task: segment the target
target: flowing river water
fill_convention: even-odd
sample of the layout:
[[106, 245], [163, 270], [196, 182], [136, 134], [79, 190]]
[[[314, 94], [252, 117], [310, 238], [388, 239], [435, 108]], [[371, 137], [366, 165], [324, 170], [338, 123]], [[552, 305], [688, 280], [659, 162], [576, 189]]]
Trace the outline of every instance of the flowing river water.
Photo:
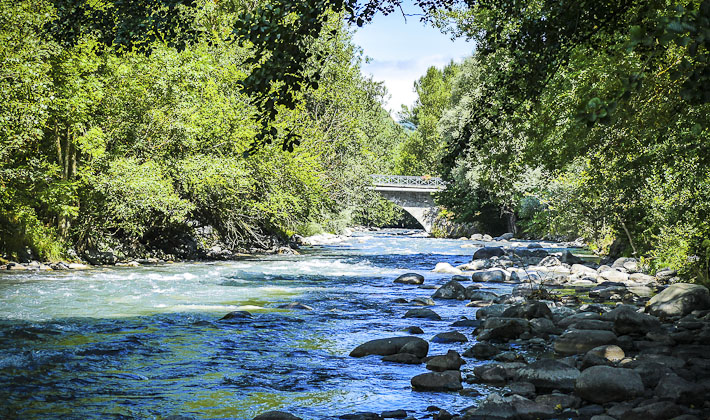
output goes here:
[[[448, 262], [455, 266], [470, 261], [473, 249], [462, 247], [463, 241], [425, 238], [411, 231], [388, 230], [375, 233], [359, 233], [335, 245], [302, 249], [300, 255], [257, 256], [237, 261], [181, 263], [131, 268], [98, 268], [87, 271], [0, 273], [0, 418], [37, 419], [162, 418], [177, 414], [198, 419], [248, 419], [267, 410], [285, 410], [307, 419], [327, 419], [354, 412], [406, 409], [410, 415], [422, 416], [431, 404], [455, 411], [475, 404], [475, 398], [454, 393], [412, 392], [409, 379], [426, 371], [423, 365], [405, 365], [382, 362], [377, 355], [358, 359], [347, 356], [353, 348], [368, 340], [406, 334], [403, 329], [414, 324], [424, 330], [423, 338], [429, 340], [437, 333], [454, 330], [450, 324], [464, 316], [475, 319], [475, 309], [453, 301], [432, 307], [444, 320], [403, 319], [404, 313], [415, 305], [392, 303], [399, 298], [430, 297], [434, 290], [392, 283], [399, 274], [413, 271], [424, 275], [428, 285], [444, 284], [452, 276], [430, 272], [438, 262]], [[462, 352], [469, 344], [431, 344], [429, 355], [444, 354], [449, 348]], [[254, 318], [227, 322], [219, 319], [233, 310], [249, 310]], [[279, 304], [302, 302], [315, 310], [278, 309]], [[511, 286], [497, 285], [491, 291], [509, 291]], [[456, 328], [472, 340], [470, 328]], [[472, 359], [461, 370], [470, 371], [476, 362]]]

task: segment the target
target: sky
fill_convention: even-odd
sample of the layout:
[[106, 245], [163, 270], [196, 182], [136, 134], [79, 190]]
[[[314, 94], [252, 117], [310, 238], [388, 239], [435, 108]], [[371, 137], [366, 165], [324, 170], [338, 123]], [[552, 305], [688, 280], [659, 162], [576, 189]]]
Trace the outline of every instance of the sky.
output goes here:
[[[405, 19], [399, 10], [387, 16], [376, 15], [373, 21], [356, 30], [353, 42], [363, 48], [364, 55], [371, 58], [370, 63], [363, 63], [363, 74], [372, 75], [375, 80], [383, 81], [391, 97], [385, 106], [395, 118], [403, 105], [411, 106], [417, 97], [414, 91], [414, 82], [426, 73], [427, 68], [431, 66], [442, 68], [452, 60], [459, 61], [473, 52], [473, 43], [460, 39], [452, 41], [438, 30], [421, 22], [418, 16], [409, 16]], [[421, 14], [421, 10], [405, 1], [404, 11], [408, 14], [415, 13]]]

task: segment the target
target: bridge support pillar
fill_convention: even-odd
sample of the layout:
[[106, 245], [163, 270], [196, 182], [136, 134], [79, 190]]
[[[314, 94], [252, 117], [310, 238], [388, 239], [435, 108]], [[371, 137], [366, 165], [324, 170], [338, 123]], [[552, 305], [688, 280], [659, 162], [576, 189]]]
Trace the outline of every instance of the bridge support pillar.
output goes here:
[[378, 189], [378, 192], [387, 200], [401, 207], [418, 221], [427, 232], [431, 232], [435, 218], [438, 214], [439, 210], [434, 201], [432, 193], [426, 193], [410, 191], [389, 191]]

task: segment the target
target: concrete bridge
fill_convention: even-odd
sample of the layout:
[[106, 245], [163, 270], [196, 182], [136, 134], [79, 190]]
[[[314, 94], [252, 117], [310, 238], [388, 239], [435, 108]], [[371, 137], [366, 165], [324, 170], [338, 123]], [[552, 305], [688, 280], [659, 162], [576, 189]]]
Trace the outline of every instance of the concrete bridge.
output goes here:
[[422, 176], [371, 175], [373, 183], [372, 189], [379, 192], [386, 199], [400, 206], [417, 220], [427, 232], [431, 231], [433, 221], [438, 213], [438, 209], [435, 204], [433, 194], [446, 188], [446, 184], [441, 178]]

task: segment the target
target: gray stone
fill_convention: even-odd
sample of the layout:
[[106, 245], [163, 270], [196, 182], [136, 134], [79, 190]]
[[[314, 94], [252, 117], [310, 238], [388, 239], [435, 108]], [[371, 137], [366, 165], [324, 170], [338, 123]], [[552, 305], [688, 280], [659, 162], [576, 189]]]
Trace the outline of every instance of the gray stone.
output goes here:
[[615, 334], [610, 331], [602, 330], [568, 330], [557, 339], [554, 344], [554, 348], [556, 352], [563, 355], [582, 354], [596, 347], [603, 345], [616, 344], [617, 338]]
[[580, 374], [579, 370], [556, 360], [550, 359], [541, 359], [518, 370], [515, 376], [516, 380], [529, 382], [535, 385], [536, 389], [543, 392], [548, 392], [556, 389], [562, 391], [573, 391], [575, 383]]
[[702, 405], [706, 399], [705, 389], [701, 386], [686, 380], [675, 374], [665, 374], [659, 381], [654, 391], [656, 398], [663, 400], [670, 400], [685, 405]]
[[491, 269], [487, 270], [483, 270], [472, 272], [471, 277], [472, 281], [477, 282], [483, 282], [500, 283], [505, 282], [507, 277], [505, 271], [498, 269]]
[[669, 281], [671, 279], [677, 276], [677, 271], [670, 269], [666, 268], [660, 270], [656, 272], [655, 277], [659, 282], [665, 283]]
[[412, 304], [424, 306], [434, 306], [435, 302], [431, 298], [425, 297], [417, 297], [413, 299], [412, 300]]
[[306, 310], [313, 310], [313, 308], [307, 305], [303, 304], [299, 302], [293, 302], [286, 304], [278, 305], [278, 308], [285, 309]]
[[446, 343], [465, 342], [469, 342], [465, 335], [457, 331], [451, 331], [449, 332], [439, 333], [433, 337], [431, 341], [437, 343]]
[[476, 319], [483, 320], [492, 317], [500, 317], [505, 310], [509, 306], [502, 304], [495, 304], [479, 308], [476, 312]]
[[472, 258], [473, 260], [484, 259], [488, 259], [494, 257], [500, 257], [506, 254], [502, 247], [484, 247], [475, 251]]
[[450, 371], [425, 373], [416, 376], [411, 379], [411, 385], [415, 391], [457, 391], [463, 389], [461, 375], [458, 370], [448, 370]]
[[499, 386], [503, 386], [509, 377], [508, 370], [501, 364], [484, 364], [486, 365], [475, 366], [473, 372], [478, 382]]
[[530, 331], [530, 324], [528, 320], [520, 318], [490, 317], [492, 318], [487, 318], [483, 325], [482, 331], [478, 335], [478, 340], [506, 340], [519, 338], [522, 334]]
[[622, 360], [626, 357], [625, 352], [619, 346], [613, 345], [605, 345], [603, 346], [595, 347], [587, 352], [587, 354], [591, 354], [599, 357], [614, 363], [620, 362]]
[[537, 318], [545, 318], [552, 319], [552, 313], [548, 306], [545, 303], [537, 301], [529, 302], [512, 306], [505, 310], [502, 315], [503, 317], [524, 318], [529, 320]]
[[224, 320], [243, 319], [248, 319], [252, 318], [252, 314], [247, 311], [233, 311], [223, 316], [225, 317], [220, 318], [220, 320]]
[[558, 393], [552, 393], [550, 394], [546, 394], [540, 395], [535, 398], [535, 401], [539, 403], [554, 407], [559, 407], [560, 409], [575, 408], [579, 407], [581, 403], [581, 399], [574, 395]]
[[422, 360], [415, 355], [408, 353], [399, 353], [391, 355], [385, 356], [381, 359], [384, 362], [388, 362], [404, 364], [421, 364]]
[[339, 419], [346, 420], [380, 420], [382, 419], [380, 415], [376, 413], [370, 412], [359, 412], [357, 413], [347, 414], [339, 416]]
[[420, 327], [416, 326], [410, 326], [402, 330], [407, 332], [410, 334], [423, 334], [424, 332]]
[[351, 357], [361, 357], [369, 355], [377, 355], [386, 356], [398, 353], [409, 353], [421, 358], [425, 357], [428, 353], [429, 343], [421, 338], [409, 336], [403, 337], [394, 337], [372, 340], [358, 346], [350, 354]]
[[614, 326], [613, 322], [593, 319], [585, 319], [574, 323], [568, 326], [569, 329], [584, 330], [604, 330], [611, 331]]
[[475, 328], [479, 327], [482, 323], [482, 320], [462, 319], [451, 324], [452, 327], [464, 327]]
[[564, 250], [566, 251], [563, 251], [561, 257], [559, 258], [562, 263], [573, 265], [571, 264], [581, 264], [585, 261], [584, 260], [578, 257], [573, 254], [568, 250]]
[[623, 420], [664, 420], [671, 419], [682, 414], [683, 413], [683, 409], [675, 404], [667, 401], [662, 401], [658, 402], [652, 401], [646, 404], [642, 404], [626, 412], [624, 416]]
[[394, 283], [417, 285], [423, 284], [425, 278], [421, 275], [416, 273], [406, 273], [401, 275], [394, 280]]
[[492, 301], [498, 297], [496, 293], [480, 290], [471, 286], [465, 289], [465, 298], [470, 300], [479, 301]]
[[450, 274], [460, 275], [463, 272], [459, 269], [454, 267], [450, 264], [445, 262], [440, 262], [442, 263], [437, 263], [435, 267], [432, 271], [437, 273]]
[[405, 313], [404, 318], [420, 318], [434, 320], [441, 320], [441, 317], [437, 313], [430, 309], [426, 308], [418, 308], [409, 310]]
[[642, 395], [644, 391], [644, 385], [638, 373], [629, 369], [616, 368], [607, 366], [594, 366], [583, 371], [576, 381], [575, 388], [576, 394], [585, 400], [600, 404], [615, 401], [624, 401], [632, 399]]
[[403, 410], [393, 410], [389, 411], [385, 411], [380, 414], [383, 419], [388, 418], [406, 418], [407, 416], [407, 411]]
[[561, 334], [561, 329], [555, 326], [553, 322], [546, 318], [536, 318], [529, 321], [533, 333], [538, 336], [542, 335], [557, 334]]
[[557, 323], [557, 325], [563, 328], [566, 328], [572, 324], [584, 320], [601, 320], [602, 316], [598, 313], [592, 312], [581, 312], [579, 313], [572, 314], [561, 319]]
[[660, 322], [656, 317], [646, 314], [637, 312], [625, 305], [619, 307], [619, 309], [604, 314], [604, 318], [614, 318], [614, 330], [617, 335], [644, 335], [650, 331], [656, 330], [660, 328]]
[[461, 357], [458, 352], [453, 350], [449, 350], [446, 355], [435, 356], [428, 360], [426, 364], [426, 368], [433, 371], [441, 372], [449, 370], [459, 370], [461, 366], [466, 363]]
[[536, 388], [532, 383], [528, 382], [512, 382], [508, 384], [509, 391], [508, 396], [513, 394], [522, 396], [528, 398], [532, 398], [535, 396]]
[[695, 310], [699, 310], [710, 309], [710, 293], [707, 287], [701, 285], [685, 283], [677, 283], [670, 286], [652, 298], [647, 304], [646, 311], [656, 316], [663, 317], [684, 316]]
[[468, 349], [463, 353], [464, 357], [474, 357], [481, 360], [486, 360], [491, 358], [499, 353], [499, 349], [496, 347], [488, 343], [476, 343], [475, 345]]
[[494, 393], [488, 396], [479, 406], [466, 412], [466, 418], [494, 420], [505, 419], [543, 419], [552, 418], [556, 416], [554, 409], [547, 405], [541, 404], [519, 395], [513, 395], [504, 397]]
[[437, 299], [452, 299], [461, 300], [465, 299], [466, 288], [458, 282], [454, 280], [450, 280], [445, 284], [438, 289], [436, 291], [432, 296], [432, 298]]

